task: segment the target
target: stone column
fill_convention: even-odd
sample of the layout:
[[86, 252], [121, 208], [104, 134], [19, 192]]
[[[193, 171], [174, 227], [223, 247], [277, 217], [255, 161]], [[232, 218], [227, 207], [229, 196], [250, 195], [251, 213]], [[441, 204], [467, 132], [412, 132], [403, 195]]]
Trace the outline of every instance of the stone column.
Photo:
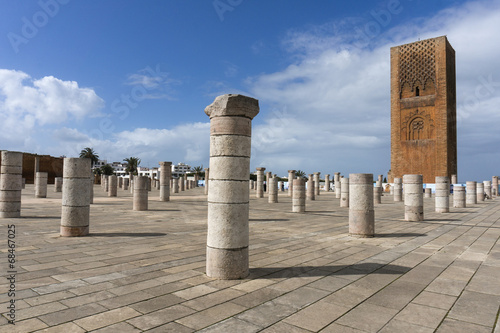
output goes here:
[[308, 200], [315, 200], [315, 183], [313, 179], [313, 174], [309, 174], [309, 175], [306, 187], [306, 196]]
[[148, 184], [150, 184], [149, 178], [146, 176], [138, 176], [134, 178], [133, 206], [133, 211], [148, 211]]
[[486, 199], [492, 199], [492, 192], [491, 188], [492, 186], [492, 182], [490, 181], [483, 181], [484, 186], [485, 198]]
[[498, 189], [499, 183], [498, 181], [499, 177], [497, 176], [493, 176], [492, 179], [492, 196], [496, 196], [495, 197], [499, 195], [498, 193]]
[[256, 198], [263, 198], [264, 196], [263, 184], [264, 180], [264, 172], [266, 168], [262, 167], [258, 168], [256, 168], [257, 172], [256, 192]]
[[467, 181], [466, 184], [466, 204], [468, 205], [472, 205], [477, 204], [477, 197], [476, 182], [474, 181]]
[[[1, 151], [0, 184], [0, 218], [17, 218], [21, 216], [21, 204], [22, 180], [22, 171], [23, 153], [10, 151]], [[8, 238], [5, 231], [6, 238]]]
[[156, 188], [157, 190], [161, 190], [161, 184], [160, 186], [161, 183], [159, 179], [157, 179], [155, 185], [156, 183]]
[[484, 185], [485, 184], [481, 182], [477, 182], [476, 185], [476, 192], [477, 202], [480, 202], [485, 200]]
[[194, 176], [194, 186], [193, 186], [194, 188], [198, 187], [199, 176], [200, 175], [196, 174]]
[[147, 190], [150, 191], [152, 190], [152, 179], [148, 177], [147, 186]]
[[390, 188], [390, 195], [394, 195], [394, 185], [391, 185]]
[[249, 182], [249, 190], [253, 190], [254, 188], [254, 184], [253, 180], [250, 179]]
[[173, 181], [173, 185], [174, 193], [179, 193], [179, 178], [174, 178]]
[[269, 192], [268, 188], [269, 180], [272, 176], [272, 172], [266, 172], [265, 174], [266, 188], [264, 192], [266, 193], [270, 193]]
[[394, 178], [394, 201], [397, 202], [401, 202], [402, 200], [402, 178]]
[[278, 192], [284, 192], [284, 186], [283, 181], [278, 181], [277, 185], [278, 187]]
[[34, 181], [36, 184], [36, 175], [37, 177], [36, 173], [40, 171], [39, 165], [40, 167], [40, 158], [39, 156], [35, 156], [34, 169], [34, 177], [35, 181]]
[[179, 187], [180, 187], [180, 191], [185, 191], [185, 184], [184, 182], [185, 178], [184, 176], [180, 176], [178, 179]]
[[130, 180], [128, 178], [124, 178], [123, 181], [123, 190], [126, 191], [129, 189]]
[[104, 191], [107, 192], [109, 191], [109, 175], [105, 175], [104, 182]]
[[205, 195], [208, 195], [209, 185], [209, 175], [210, 169], [208, 168], [206, 168], [204, 169], [205, 173], [205, 187], [204, 191]]
[[47, 196], [47, 189], [48, 173], [46, 172], [37, 172], [36, 178], [35, 181], [35, 197], [40, 198], [46, 198]]
[[[323, 189], [327, 192], [331, 191], [330, 190], [330, 176], [331, 175], [327, 174], [325, 176], [325, 189]], [[341, 185], [342, 187], [342, 182]]]
[[63, 177], [55, 177], [54, 186], [54, 192], [62, 192], [62, 189]]
[[342, 178], [341, 181], [341, 190], [340, 207], [349, 207], [349, 178]]
[[105, 182], [105, 175], [101, 174], [100, 177], [100, 184], [102, 189], [104, 190]]
[[117, 177], [116, 175], [112, 175], [108, 177], [108, 182], [109, 186], [108, 197], [117, 197], [117, 192], [118, 184]]
[[381, 204], [382, 188], [378, 186], [374, 186], [373, 188], [373, 192], [374, 204]]
[[89, 191], [90, 192], [89, 195], [90, 198], [89, 203], [92, 204], [94, 203], [94, 179], [92, 179], [92, 175], [90, 178]]
[[171, 168], [172, 162], [159, 162], [160, 168], [160, 177], [159, 181], [160, 187], [160, 201], [169, 201], [170, 199], [170, 188]]
[[349, 235], [356, 237], [374, 237], [374, 228], [375, 216], [374, 212], [373, 185], [373, 174], [349, 174]]
[[185, 189], [186, 191], [190, 189], [191, 188], [190, 185], [190, 180], [186, 179], [188, 178], [186, 176], [185, 185]]
[[293, 189], [293, 179], [295, 179], [295, 174], [296, 170], [288, 170], [288, 184], [289, 188], [288, 191], [288, 196], [291, 197], [292, 197]]
[[292, 188], [293, 188], [292, 195], [293, 193], [292, 202], [292, 212], [297, 213], [303, 213], [305, 212], [306, 204], [306, 197], [305, 180], [302, 178], [296, 178], [298, 179], [293, 179], [293, 183]]
[[315, 172], [314, 175], [314, 183], [315, 195], [320, 195], [320, 172]]
[[432, 189], [429, 187], [428, 187], [424, 189], [424, 198], [432, 198]]
[[382, 189], [383, 179], [383, 175], [378, 175], [377, 182], [376, 180], [376, 185], [377, 187], [381, 187]]
[[131, 173], [129, 173], [130, 182], [129, 185], [130, 189], [130, 193], [133, 194], [134, 188], [134, 175]]
[[26, 181], [26, 179], [24, 178], [22, 178], [22, 189], [25, 189]]
[[268, 184], [269, 190], [268, 202], [271, 203], [277, 203], [278, 201], [278, 183], [277, 178], [273, 177], [271, 177]]
[[405, 215], [405, 221], [424, 221], [423, 202], [423, 175], [403, 175], [404, 193]]
[[453, 207], [458, 208], [465, 208], [466, 206], [466, 198], [465, 187], [461, 186], [454, 186], [453, 193]]
[[249, 184], [251, 145], [251, 121], [259, 112], [258, 100], [240, 95], [229, 95], [218, 96], [214, 102], [205, 109], [205, 113], [210, 117], [211, 134], [210, 139], [210, 169], [211, 174], [210, 189], [208, 196], [208, 223], [206, 272], [209, 277], [221, 279], [238, 279], [245, 278], [249, 273]]
[[119, 188], [123, 188], [123, 177], [119, 176], [121, 177], [118, 177], [118, 186]]
[[438, 213], [445, 213], [449, 212], [449, 197], [450, 187], [448, 177], [444, 176], [435, 176], [435, 184], [436, 188], [435, 195], [435, 211]]
[[457, 176], [456, 174], [452, 174], [451, 177], [451, 184], [457, 184], [458, 180], [457, 182]]
[[91, 160], [87, 158], [64, 158], [63, 175], [62, 208], [61, 218], [60, 235], [64, 237], [72, 237], [85, 236], [89, 234], [90, 206], [90, 195], [91, 169]]
[[341, 189], [340, 178], [340, 174], [339, 172], [335, 172], [334, 175], [334, 182], [336, 198], [340, 198], [341, 196]]

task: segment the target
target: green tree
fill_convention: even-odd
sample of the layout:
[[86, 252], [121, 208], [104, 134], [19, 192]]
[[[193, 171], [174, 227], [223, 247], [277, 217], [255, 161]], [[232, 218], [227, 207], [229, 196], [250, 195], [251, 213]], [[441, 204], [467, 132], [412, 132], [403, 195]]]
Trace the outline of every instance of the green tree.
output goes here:
[[127, 167], [126, 167], [125, 171], [130, 174], [131, 173], [135, 175], [137, 175], [139, 164], [140, 166], [141, 161], [142, 160], [136, 157], [128, 157], [130, 158], [125, 158], [123, 161], [127, 163]]
[[114, 170], [112, 166], [108, 164], [106, 164], [100, 168], [101, 170], [101, 174], [106, 175], [112, 175], [114, 174]]
[[191, 173], [195, 174], [199, 176], [202, 176], [204, 174], [204, 170], [203, 165], [199, 166], [193, 167], [191, 169]]
[[82, 149], [80, 153], [80, 158], [87, 158], [91, 159], [92, 165], [93, 168], [96, 162], [97, 163], [99, 159], [99, 157], [93, 148], [87, 147], [83, 149]]
[[297, 170], [295, 173], [296, 177], [299, 178], [306, 178], [306, 174], [305, 172], [301, 170]]

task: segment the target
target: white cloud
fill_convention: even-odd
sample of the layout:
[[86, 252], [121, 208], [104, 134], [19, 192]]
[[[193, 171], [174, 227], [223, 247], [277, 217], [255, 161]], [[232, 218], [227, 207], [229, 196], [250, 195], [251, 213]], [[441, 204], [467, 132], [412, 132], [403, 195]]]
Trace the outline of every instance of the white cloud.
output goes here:
[[171, 78], [169, 73], [165, 72], [162, 72], [158, 64], [155, 69], [148, 67], [140, 70], [136, 73], [129, 75], [125, 83], [127, 85], [134, 86], [135, 88], [140, 90], [141, 99], [160, 99], [175, 100], [176, 91], [173, 88], [173, 86], [181, 84], [181, 81]]
[[0, 138], [6, 146], [25, 146], [40, 125], [60, 124], [71, 119], [81, 120], [86, 117], [99, 116], [105, 102], [91, 88], [80, 88], [77, 82], [60, 80], [52, 76], [47, 76], [40, 79], [33, 79], [25, 72], [5, 69], [0, 69]]

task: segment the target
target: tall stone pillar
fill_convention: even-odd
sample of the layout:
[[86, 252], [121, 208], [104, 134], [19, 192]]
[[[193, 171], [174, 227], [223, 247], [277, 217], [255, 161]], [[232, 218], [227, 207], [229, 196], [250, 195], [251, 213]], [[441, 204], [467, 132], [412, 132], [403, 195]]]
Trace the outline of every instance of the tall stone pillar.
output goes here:
[[496, 196], [500, 195], [498, 193], [499, 181], [498, 183], [499, 177], [497, 176], [493, 176], [492, 179], [492, 196], [496, 197]]
[[64, 158], [63, 175], [62, 208], [61, 218], [60, 235], [64, 237], [72, 237], [85, 236], [89, 234], [90, 206], [90, 194], [91, 168], [91, 160], [87, 158]]
[[123, 188], [123, 177], [119, 176], [121, 177], [118, 177], [118, 186], [119, 188]]
[[206, 168], [204, 169], [205, 173], [205, 187], [204, 191], [205, 195], [208, 195], [209, 187], [209, 174], [210, 170], [209, 168]]
[[484, 183], [481, 182], [477, 182], [476, 185], [476, 190], [477, 202], [481, 202], [485, 200], [485, 194], [484, 187]]
[[46, 198], [47, 196], [47, 189], [48, 173], [46, 172], [37, 172], [35, 182], [35, 197], [40, 198]]
[[341, 196], [341, 191], [340, 176], [340, 172], [335, 172], [334, 175], [334, 182], [336, 198], [340, 198]]
[[117, 177], [116, 175], [112, 175], [108, 177], [108, 182], [109, 186], [108, 197], [117, 197], [118, 182]]
[[373, 237], [375, 229], [374, 223], [375, 221], [373, 192], [373, 174], [349, 174], [349, 235], [356, 237]]
[[34, 167], [34, 177], [35, 181], [34, 181], [36, 184], [36, 175], [37, 177], [36, 173], [40, 171], [40, 158], [39, 156], [35, 156]]
[[449, 197], [450, 187], [448, 177], [444, 176], [435, 176], [435, 184], [436, 188], [435, 195], [435, 211], [438, 213], [445, 213], [449, 212]]
[[303, 213], [305, 212], [306, 204], [306, 195], [305, 180], [302, 178], [296, 178], [298, 179], [293, 179], [293, 188], [292, 195], [293, 193], [292, 202], [292, 212], [297, 213]]
[[124, 178], [123, 181], [123, 190], [125, 191], [129, 190], [129, 186], [130, 182], [129, 178]]
[[383, 179], [383, 175], [378, 175], [377, 182], [376, 180], [376, 185], [377, 187], [381, 187], [382, 189]]
[[109, 177], [110, 177], [109, 175], [105, 175], [104, 182], [104, 191], [107, 192], [109, 191]]
[[315, 200], [315, 186], [313, 174], [309, 174], [309, 175], [306, 187], [306, 196], [308, 200]]
[[476, 182], [474, 181], [467, 181], [466, 184], [466, 204], [468, 205], [472, 205], [477, 204]]
[[264, 183], [264, 172], [266, 168], [262, 167], [258, 167], [260, 168], [256, 168], [257, 172], [256, 192], [256, 198], [263, 198], [264, 196], [263, 181]]
[[25, 189], [26, 181], [26, 179], [24, 178], [22, 178], [22, 189]]
[[402, 200], [402, 178], [394, 178], [394, 201], [397, 202], [401, 202]]
[[[325, 176], [325, 189], [323, 189], [327, 192], [331, 191], [330, 190], [330, 176], [331, 175], [327, 174]], [[341, 185], [342, 187], [342, 184]]]
[[453, 207], [458, 208], [465, 208], [466, 206], [466, 196], [465, 187], [461, 186], [454, 186], [453, 193]]
[[251, 144], [251, 121], [259, 112], [258, 100], [240, 95], [229, 95], [218, 96], [214, 102], [205, 109], [205, 113], [210, 117], [211, 136], [210, 141], [210, 167], [211, 171], [210, 190], [208, 196], [208, 223], [206, 272], [209, 277], [221, 279], [236, 279], [245, 278], [249, 273], [249, 183]]
[[10, 151], [1, 151], [0, 184], [0, 218], [17, 218], [21, 216], [21, 202], [22, 180], [22, 171], [23, 153]]
[[173, 181], [173, 185], [174, 193], [179, 193], [179, 178], [174, 178]]
[[296, 170], [288, 170], [288, 188], [289, 186], [288, 192], [288, 196], [291, 197], [292, 197], [293, 189], [293, 181], [295, 178], [295, 174]]
[[134, 188], [134, 175], [131, 173], [129, 173], [130, 183], [129, 185], [130, 189], [130, 193], [133, 194]]
[[349, 178], [342, 178], [341, 181], [341, 190], [340, 207], [349, 207]]
[[160, 168], [160, 177], [159, 181], [160, 187], [160, 201], [169, 201], [170, 195], [170, 188], [171, 168], [172, 162], [159, 162]]
[[314, 175], [314, 187], [315, 195], [320, 195], [320, 172], [315, 172]]
[[278, 201], [278, 182], [276, 177], [271, 177], [268, 184], [269, 192], [268, 202], [271, 203], [277, 203]]
[[186, 179], [188, 178], [186, 176], [185, 185], [185, 189], [188, 190], [191, 188], [190, 184], [191, 186], [190, 180]]
[[424, 221], [423, 202], [423, 175], [403, 175], [404, 193], [405, 215], [405, 221]]
[[451, 177], [451, 184], [456, 184], [458, 183], [457, 176], [456, 174], [452, 174]]
[[148, 211], [148, 184], [150, 184], [149, 178], [146, 176], [138, 176], [134, 178], [133, 206], [133, 211]]
[[55, 177], [54, 186], [54, 192], [62, 192], [63, 177]]
[[381, 204], [382, 188], [383, 187], [375, 186], [373, 188], [373, 192], [374, 204]]
[[432, 189], [430, 187], [426, 187], [424, 190], [424, 198], [432, 198]]
[[161, 186], [160, 183], [161, 185], [160, 179], [157, 179], [155, 183], [156, 187], [157, 190], [161, 190]]
[[490, 181], [483, 181], [484, 187], [485, 198], [488, 199], [492, 199], [492, 182]]
[[178, 178], [179, 188], [180, 186], [180, 191], [185, 191], [185, 176], [181, 176]]

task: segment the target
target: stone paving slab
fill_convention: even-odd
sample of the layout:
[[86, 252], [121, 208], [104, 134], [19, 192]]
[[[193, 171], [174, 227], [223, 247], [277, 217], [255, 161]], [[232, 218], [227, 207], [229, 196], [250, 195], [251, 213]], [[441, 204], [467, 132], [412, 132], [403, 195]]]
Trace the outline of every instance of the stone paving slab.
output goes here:
[[[291, 214], [291, 198], [279, 191], [279, 203], [269, 204], [266, 197], [258, 200], [251, 194], [250, 207], [250, 277], [241, 280], [225, 281], [210, 279], [205, 274], [206, 225], [207, 205], [203, 187], [171, 195], [171, 202], [159, 202], [159, 190], [149, 192], [149, 211], [132, 212], [132, 197], [129, 191], [118, 190], [118, 198], [109, 198], [99, 185], [94, 188], [95, 196], [91, 211], [90, 236], [80, 238], [59, 238], [61, 194], [49, 190], [47, 199], [35, 199], [33, 185], [28, 185], [22, 194], [22, 217], [18, 219], [1, 219], [0, 226], [4, 231], [10, 223], [16, 226], [16, 325], [8, 324], [6, 308], [10, 299], [5, 276], [0, 284], [0, 332], [284, 332], [500, 332], [498, 316], [500, 305], [500, 197], [465, 208], [452, 208], [450, 213], [434, 213], [434, 199], [424, 199], [425, 220], [421, 222], [404, 222], [404, 207], [387, 194], [382, 197], [382, 203], [375, 205], [376, 237], [360, 239], [348, 236], [348, 208], [341, 208], [333, 192], [323, 192], [313, 201], [307, 201], [306, 214]], [[2, 232], [0, 269], [7, 273], [7, 232]]]

